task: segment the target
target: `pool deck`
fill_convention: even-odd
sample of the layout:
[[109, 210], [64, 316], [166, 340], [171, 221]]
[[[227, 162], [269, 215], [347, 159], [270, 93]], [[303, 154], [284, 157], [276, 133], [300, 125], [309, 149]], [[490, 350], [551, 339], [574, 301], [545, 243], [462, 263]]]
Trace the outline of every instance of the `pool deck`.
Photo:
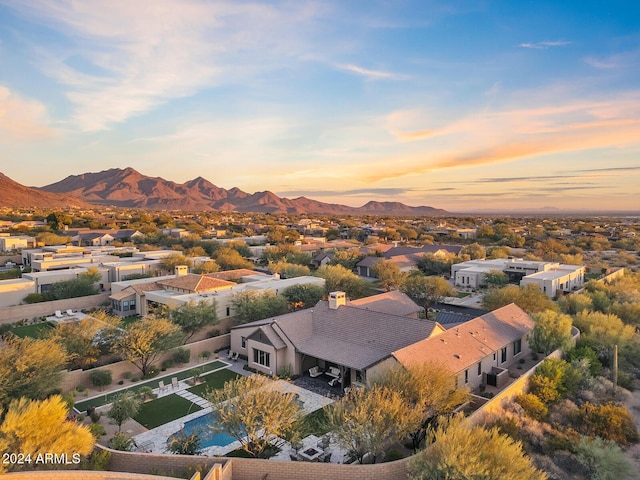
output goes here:
[[[203, 409], [135, 436], [134, 440], [138, 446], [138, 451], [153, 453], [166, 453], [166, 443], [168, 438], [181, 430], [186, 422], [205, 415], [212, 411], [211, 404], [201, 397], [186, 390], [191, 386], [180, 380], [176, 389], [170, 386], [161, 392], [157, 392], [159, 397], [170, 394], [176, 394], [204, 408]], [[303, 411], [308, 414], [333, 402], [331, 399], [304, 389], [283, 380], [276, 380], [275, 384], [280, 391], [295, 393], [303, 404]], [[214, 446], [203, 449], [201, 454], [209, 456], [218, 456], [223, 455], [241, 447], [240, 441], [236, 441], [224, 446]], [[276, 442], [286, 444], [274, 459], [279, 460], [289, 459], [288, 454], [292, 446], [280, 439]], [[242, 369], [241, 360], [231, 364], [229, 370], [245, 375], [251, 374]], [[278, 458], [280, 455], [287, 458]]]

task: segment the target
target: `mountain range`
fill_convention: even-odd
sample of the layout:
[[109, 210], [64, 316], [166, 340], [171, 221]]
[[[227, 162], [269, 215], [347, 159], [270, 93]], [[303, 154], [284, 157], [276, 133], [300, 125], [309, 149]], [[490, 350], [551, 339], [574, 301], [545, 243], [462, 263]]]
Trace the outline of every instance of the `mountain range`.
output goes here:
[[0, 174], [0, 206], [19, 207], [39, 206], [45, 207], [101, 205], [158, 210], [225, 211], [268, 213], [298, 213], [405, 215], [444, 215], [448, 213], [444, 210], [426, 206], [413, 207], [397, 202], [383, 202], [371, 201], [360, 207], [355, 207], [318, 201], [304, 197], [291, 199], [279, 197], [269, 190], [250, 194], [235, 187], [228, 190], [217, 186], [200, 176], [181, 184], [158, 177], [148, 177], [131, 168], [120, 169], [116, 168], [99, 172], [72, 175], [60, 181], [40, 188], [26, 187]]

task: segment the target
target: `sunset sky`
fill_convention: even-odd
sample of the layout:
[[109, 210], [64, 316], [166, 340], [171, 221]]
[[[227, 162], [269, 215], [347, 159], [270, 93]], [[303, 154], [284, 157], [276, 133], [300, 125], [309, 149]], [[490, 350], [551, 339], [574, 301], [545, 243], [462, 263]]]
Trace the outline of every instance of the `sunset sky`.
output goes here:
[[453, 211], [536, 208], [640, 210], [640, 1], [449, 1], [244, 1], [98, 0], [0, 0], [0, 172], [23, 184], [42, 187], [70, 175], [131, 166], [146, 175], [182, 182], [201, 175], [222, 188], [238, 187], [248, 192], [268, 190], [286, 198], [304, 195], [317, 200], [359, 206], [371, 199], [400, 201], [410, 205], [428, 205]]

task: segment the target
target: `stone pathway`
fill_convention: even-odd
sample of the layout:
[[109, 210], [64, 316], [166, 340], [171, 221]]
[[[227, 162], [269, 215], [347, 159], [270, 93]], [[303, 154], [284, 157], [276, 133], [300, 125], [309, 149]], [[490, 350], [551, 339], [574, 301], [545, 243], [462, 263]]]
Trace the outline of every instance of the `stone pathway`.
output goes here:
[[192, 393], [185, 389], [183, 390], [179, 390], [175, 393], [179, 396], [199, 406], [204, 409], [205, 408], [212, 407], [210, 403], [201, 397]]

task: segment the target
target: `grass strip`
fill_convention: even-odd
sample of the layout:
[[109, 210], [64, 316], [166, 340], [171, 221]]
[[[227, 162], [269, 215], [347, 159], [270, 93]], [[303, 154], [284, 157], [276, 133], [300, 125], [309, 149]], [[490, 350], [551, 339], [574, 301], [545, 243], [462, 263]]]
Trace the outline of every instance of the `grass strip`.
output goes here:
[[202, 409], [202, 408], [194, 403], [175, 394], [171, 394], [143, 404], [138, 414], [132, 418], [145, 427], [151, 429], [169, 422], [175, 420]]

